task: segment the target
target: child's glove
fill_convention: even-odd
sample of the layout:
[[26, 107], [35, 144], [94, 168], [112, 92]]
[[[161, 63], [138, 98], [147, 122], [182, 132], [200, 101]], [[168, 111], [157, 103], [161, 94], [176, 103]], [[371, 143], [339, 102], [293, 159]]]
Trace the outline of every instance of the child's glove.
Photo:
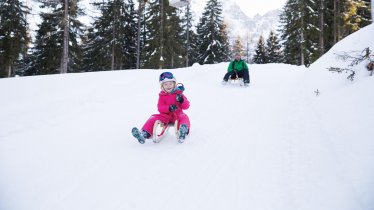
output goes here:
[[169, 111], [172, 112], [176, 111], [178, 108], [177, 106], [173, 104], [174, 105], [170, 105], [169, 107]]
[[176, 97], [176, 101], [180, 103], [181, 105], [184, 101], [184, 99], [182, 95], [181, 94], [177, 94]]
[[176, 92], [177, 90], [183, 92], [185, 89], [183, 85], [184, 84], [179, 83], [179, 85], [175, 88]]

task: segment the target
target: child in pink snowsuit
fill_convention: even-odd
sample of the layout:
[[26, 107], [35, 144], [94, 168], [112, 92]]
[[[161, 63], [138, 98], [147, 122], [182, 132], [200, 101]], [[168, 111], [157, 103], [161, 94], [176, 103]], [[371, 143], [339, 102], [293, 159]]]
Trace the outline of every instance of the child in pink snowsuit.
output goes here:
[[146, 139], [152, 137], [154, 124], [159, 119], [163, 124], [173, 123], [178, 119], [179, 141], [181, 144], [189, 132], [190, 127], [190, 123], [189, 118], [183, 111], [189, 108], [190, 103], [186, 97], [183, 93], [184, 89], [182, 86], [176, 86], [176, 80], [172, 73], [168, 72], [165, 72], [161, 74], [159, 79], [161, 87], [161, 91], [159, 94], [158, 105], [157, 103], [159, 114], [153, 114], [146, 122], [140, 132], [138, 128], [133, 128], [132, 131], [133, 136], [142, 144], [144, 144]]

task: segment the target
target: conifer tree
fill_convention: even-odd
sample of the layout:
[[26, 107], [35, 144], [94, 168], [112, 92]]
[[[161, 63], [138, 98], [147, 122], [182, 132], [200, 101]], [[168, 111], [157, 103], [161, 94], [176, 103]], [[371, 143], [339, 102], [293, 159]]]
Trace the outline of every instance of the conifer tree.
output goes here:
[[[61, 72], [61, 66], [63, 58], [63, 40], [64, 36], [63, 25], [64, 12], [65, 0], [57, 0], [51, 2], [47, 1], [43, 1], [42, 7], [48, 7], [52, 12], [44, 12], [40, 13], [42, 21], [37, 32], [36, 39], [33, 50], [32, 58], [33, 61], [30, 66], [29, 74], [55, 74]], [[69, 38], [68, 65], [67, 72], [77, 72], [81, 71], [81, 67], [82, 53], [80, 45], [78, 43], [78, 39], [82, 34], [82, 28], [83, 24], [77, 19], [79, 15], [84, 13], [78, 6], [79, 0], [71, 0], [68, 5], [69, 21], [68, 19], [69, 31]]]
[[[320, 0], [318, 1], [324, 1], [323, 14], [324, 28], [322, 29], [324, 38], [324, 52], [328, 51], [333, 45], [342, 39], [350, 34], [371, 23], [369, 0], [336, 0], [332, 1]], [[320, 13], [322, 12], [318, 11]]]
[[267, 63], [267, 59], [265, 43], [263, 36], [261, 35], [257, 44], [257, 45], [253, 59], [253, 62], [257, 64], [263, 64]]
[[334, 34], [333, 40], [334, 44], [350, 34], [371, 23], [369, 0], [334, 0], [333, 3], [326, 7], [328, 10], [332, 10], [333, 16], [332, 14], [333, 22], [333, 36]]
[[26, 18], [26, 14], [28, 13], [28, 8], [26, 8], [20, 0], [0, 0], [0, 77], [9, 77], [14, 75], [16, 68], [17, 63], [20, 59], [24, 59], [19, 55], [25, 55], [27, 51], [28, 45], [30, 39], [27, 33], [28, 26]]
[[185, 53], [185, 47], [181, 20], [177, 13], [176, 8], [169, 6], [168, 0], [149, 0], [145, 13], [146, 19], [146, 37], [144, 49], [142, 53], [144, 59], [143, 64], [143, 68], [172, 68], [185, 66], [185, 60], [183, 56]]
[[219, 55], [221, 62], [228, 62], [233, 53], [231, 49], [232, 48], [230, 44], [228, 32], [227, 27], [227, 25], [223, 23], [221, 27], [219, 40], [221, 44], [221, 47], [218, 48]]
[[134, 8], [134, 4], [132, 0], [110, 0], [112, 1], [103, 2], [99, 1], [93, 5], [97, 6], [101, 11], [101, 15], [94, 21], [92, 28], [88, 29], [87, 39], [85, 45], [84, 65], [83, 69], [86, 71], [100, 71], [111, 70], [134, 69], [136, 66], [136, 45], [137, 35], [136, 12]]
[[266, 61], [269, 63], [279, 63], [283, 62], [283, 59], [281, 50], [281, 46], [277, 37], [274, 31], [271, 31], [269, 36], [266, 42]]
[[319, 38], [319, 53], [320, 55], [324, 54], [325, 50], [325, 37], [324, 33], [325, 27], [324, 21], [325, 23], [325, 0], [317, 0], [319, 6], [318, 9], [318, 20]]
[[203, 13], [197, 26], [198, 43], [200, 47], [199, 50], [199, 64], [210, 64], [228, 61], [230, 57], [230, 44], [229, 44], [226, 26], [223, 22], [222, 17], [222, 5], [219, 0], [209, 0], [206, 5]]
[[253, 43], [253, 37], [251, 36], [250, 35], [248, 31], [247, 34], [245, 36], [245, 48], [244, 59], [245, 59], [247, 63], [251, 63], [252, 62], [251, 59], [252, 58], [251, 54], [250, 43]]
[[[334, 41], [334, 13], [333, 8], [334, 2], [332, 1], [320, 0], [323, 1], [324, 1], [323, 16], [323, 31], [324, 47], [323, 45], [324, 50], [322, 51], [326, 52], [335, 44]], [[321, 22], [319, 25], [320, 29], [321, 27]]]
[[367, 2], [363, 0], [344, 0], [343, 3], [343, 16], [342, 14], [343, 26], [344, 30], [343, 33], [343, 37], [347, 36], [350, 34], [371, 23], [370, 18], [369, 20], [370, 15], [369, 2]]
[[281, 15], [281, 22], [282, 26], [281, 30], [285, 58], [287, 63], [299, 65], [308, 65], [313, 62], [325, 52], [327, 52], [333, 45], [346, 36], [369, 24], [371, 21], [370, 15], [369, 0], [335, 0], [331, 1], [323, 0], [318, 0], [314, 1], [308, 0], [288, 0]]
[[233, 46], [233, 50], [232, 50], [234, 54], [239, 53], [240, 55], [244, 55], [244, 48], [242, 42], [242, 40], [240, 36], [238, 36], [235, 41]]
[[188, 66], [192, 66], [194, 64], [199, 62], [199, 47], [200, 47], [198, 43], [198, 37], [197, 35], [193, 30], [190, 34], [190, 40], [189, 57], [189, 62]]
[[[182, 24], [184, 41], [186, 47], [185, 52], [186, 59], [188, 54], [188, 62], [187, 66], [190, 66], [195, 63], [198, 62], [198, 55], [197, 50], [198, 52], [198, 47], [196, 41], [197, 37], [196, 34], [192, 28], [193, 18], [190, 6], [186, 6], [186, 8], [181, 15]], [[187, 31], [188, 29], [188, 33], [187, 35]]]
[[180, 12], [174, 8], [168, 5], [167, 10], [166, 16], [167, 16], [164, 27], [165, 27], [164, 34], [165, 43], [163, 52], [164, 58], [164, 62], [163, 66], [167, 68], [171, 68], [184, 67], [186, 66], [185, 60], [186, 50], [186, 30], [183, 29], [182, 25], [182, 21], [180, 17]]
[[310, 0], [288, 0], [285, 6], [281, 15], [282, 33], [282, 40], [284, 40], [284, 51], [287, 63], [298, 65], [308, 65], [316, 59], [318, 58], [318, 44], [319, 38], [317, 22], [318, 24], [318, 13], [316, 13], [318, 5], [316, 5], [314, 1]]
[[296, 55], [298, 55], [299, 45], [299, 41], [298, 28], [299, 26], [295, 20], [294, 14], [298, 10], [296, 4], [297, 2], [293, 0], [288, 0], [286, 3], [280, 16], [280, 21], [282, 25], [282, 27], [280, 30], [282, 34], [281, 38], [284, 42], [284, 48], [285, 62], [291, 64], [295, 64], [299, 63], [298, 58]]

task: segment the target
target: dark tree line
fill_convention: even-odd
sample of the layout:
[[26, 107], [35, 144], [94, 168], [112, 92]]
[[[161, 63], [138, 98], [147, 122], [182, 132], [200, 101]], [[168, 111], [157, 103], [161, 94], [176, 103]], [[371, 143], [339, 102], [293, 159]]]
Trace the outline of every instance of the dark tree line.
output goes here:
[[255, 63], [259, 64], [272, 63], [281, 63], [285, 61], [284, 56], [280, 42], [279, 38], [278, 37], [274, 31], [271, 31], [267, 40], [265, 41], [264, 37], [260, 36], [252, 61]]
[[[191, 29], [192, 25], [191, 12], [185, 8], [176, 8], [169, 6], [168, 0], [146, 0], [141, 2], [143, 7], [135, 8], [136, 0], [97, 0], [93, 3], [101, 13], [94, 20], [92, 26], [85, 26], [77, 18], [84, 13], [78, 6], [79, 0], [34, 0], [41, 3], [41, 7], [46, 8], [48, 12], [43, 12], [39, 14], [42, 20], [37, 29], [35, 39], [31, 41], [27, 19], [29, 9], [24, 6], [20, 0], [0, 0], [0, 77], [8, 77], [16, 74], [27, 75], [38, 75], [63, 73], [64, 55], [64, 44], [68, 44], [68, 58], [66, 63], [67, 72], [78, 72], [133, 69], [137, 68], [137, 62], [139, 58], [139, 68], [175, 68], [189, 66], [197, 62], [202, 64], [228, 61], [230, 54], [228, 38], [222, 15], [222, 6], [218, 0], [209, 0], [195, 32]], [[189, 29], [187, 37], [187, 28]]]
[[280, 32], [283, 43], [284, 58], [284, 62], [297, 65], [309, 65], [325, 53], [336, 43], [350, 34], [371, 23], [370, 4], [370, 0], [288, 0], [281, 15], [281, 28]]
[[26, 57], [28, 46], [30, 39], [29, 35], [27, 34], [28, 24], [26, 18], [26, 14], [30, 11], [20, 1], [8, 0], [0, 0], [0, 77], [8, 77], [12, 76], [17, 68], [22, 68], [22, 65]]
[[[230, 47], [226, 25], [223, 23], [222, 6], [220, 0], [209, 0], [206, 5], [196, 27], [196, 33], [192, 28], [191, 12], [186, 8], [176, 8], [169, 6], [168, 0], [141, 0], [141, 4], [136, 0], [97, 0], [93, 3], [101, 13], [94, 20], [93, 25], [87, 26], [78, 21], [78, 17], [83, 14], [82, 9], [78, 7], [79, 0], [38, 0], [47, 11], [39, 14], [42, 21], [36, 30], [36, 36], [31, 40], [27, 18], [29, 11], [23, 4], [21, 0], [0, 0], [0, 77], [10, 77], [16, 74], [25, 75], [37, 75], [70, 72], [79, 72], [147, 68], [175, 68], [189, 66], [195, 63], [210, 64], [228, 61], [235, 50]], [[331, 48], [334, 44], [346, 36], [371, 23], [370, 0], [288, 0], [281, 15], [281, 28], [278, 32], [279, 37], [273, 31], [267, 40], [260, 38], [253, 60], [257, 63], [282, 62], [299, 65], [309, 65]]]
[[320, 57], [339, 41], [354, 32], [371, 23], [370, 4], [370, 0], [287, 0], [280, 17], [281, 27], [279, 31], [281, 44], [279, 44], [278, 37], [272, 32], [265, 44], [264, 38], [260, 36], [253, 59], [254, 63], [263, 63], [282, 62], [297, 65], [304, 65], [308, 66]]

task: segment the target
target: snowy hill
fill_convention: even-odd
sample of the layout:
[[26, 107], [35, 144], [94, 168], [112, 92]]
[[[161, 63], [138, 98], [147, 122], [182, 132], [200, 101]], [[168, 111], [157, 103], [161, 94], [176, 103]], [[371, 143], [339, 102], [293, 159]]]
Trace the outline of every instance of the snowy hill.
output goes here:
[[[322, 58], [309, 68], [281, 64], [249, 65], [252, 85], [248, 88], [219, 85], [228, 63], [171, 70], [180, 82], [184, 83], [192, 107], [186, 112], [191, 118], [191, 134], [184, 144], [178, 144], [170, 130], [167, 137], [159, 145], [148, 142], [144, 145], [139, 144], [129, 133], [133, 126], [140, 127], [151, 114], [157, 112], [156, 106], [159, 89], [158, 78], [160, 70], [122, 71], [10, 78], [0, 80], [0, 187], [0, 210], [54, 210], [151, 209], [174, 210], [208, 209], [225, 210], [229, 209], [278, 210], [366, 210], [374, 208], [374, 143], [373, 139], [374, 109], [374, 80], [363, 68], [353, 83], [343, 76], [329, 73], [323, 68], [331, 65], [332, 60]], [[371, 25], [346, 38], [333, 49], [351, 48], [356, 51], [362, 48], [358, 40], [373, 48], [374, 41], [366, 38], [374, 29]], [[322, 92], [318, 97], [314, 92], [317, 88]], [[332, 51], [324, 56], [333, 57]]]

